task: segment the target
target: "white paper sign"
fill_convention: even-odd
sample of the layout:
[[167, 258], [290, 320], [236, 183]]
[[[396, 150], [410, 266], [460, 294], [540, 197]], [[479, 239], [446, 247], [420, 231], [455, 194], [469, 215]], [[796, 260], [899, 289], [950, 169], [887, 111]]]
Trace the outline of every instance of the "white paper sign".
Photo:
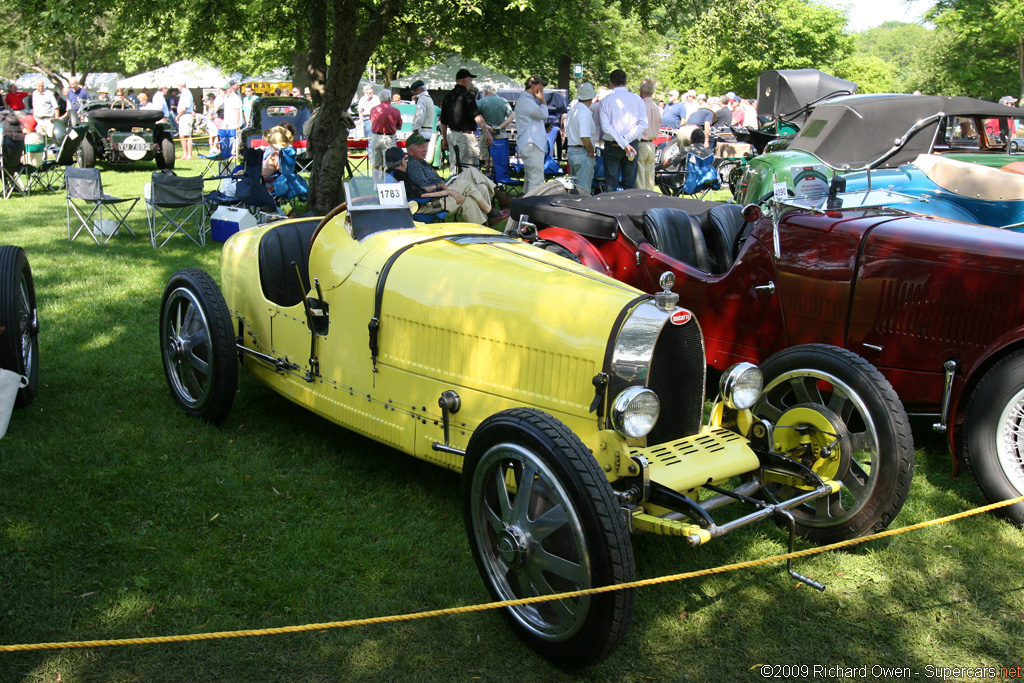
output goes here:
[[775, 200], [781, 201], [787, 199], [789, 195], [787, 182], [776, 182], [773, 186], [773, 195]]
[[385, 183], [376, 185], [379, 203], [382, 206], [407, 206], [408, 203], [405, 192], [405, 187], [403, 183]]

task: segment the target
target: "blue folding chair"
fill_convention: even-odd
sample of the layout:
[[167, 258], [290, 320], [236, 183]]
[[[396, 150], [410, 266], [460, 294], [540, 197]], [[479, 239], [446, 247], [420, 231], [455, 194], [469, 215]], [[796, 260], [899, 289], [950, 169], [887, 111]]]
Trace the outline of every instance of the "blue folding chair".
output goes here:
[[722, 188], [718, 172], [714, 165], [716, 158], [713, 154], [701, 157], [689, 152], [686, 161], [686, 175], [681, 192], [687, 195], [696, 196], [698, 192], [701, 193], [699, 198], [703, 199], [709, 192]]
[[222, 130], [218, 133], [219, 141], [219, 149], [217, 154], [210, 155], [198, 154], [199, 158], [204, 161], [205, 167], [202, 176], [212, 175], [217, 176], [223, 176], [229, 173], [235, 157], [236, 130]]
[[[510, 154], [510, 144], [507, 138], [493, 139], [490, 151], [492, 165], [491, 180], [499, 187], [509, 194], [521, 194], [524, 182], [522, 178], [513, 178], [511, 173]], [[521, 174], [521, 165], [519, 171]]]

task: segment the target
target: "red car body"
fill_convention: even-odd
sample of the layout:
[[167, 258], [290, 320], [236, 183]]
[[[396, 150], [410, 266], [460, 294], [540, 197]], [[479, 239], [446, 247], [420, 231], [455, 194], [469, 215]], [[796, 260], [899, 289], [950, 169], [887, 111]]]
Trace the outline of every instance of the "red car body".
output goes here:
[[[761, 362], [783, 348], [806, 343], [827, 343], [847, 348], [876, 365], [896, 390], [909, 413], [941, 416], [945, 397], [947, 417], [936, 426], [947, 431], [952, 452], [962, 454], [960, 439], [970, 396], [991, 367], [1024, 345], [1024, 236], [1013, 232], [917, 215], [886, 207], [811, 211], [794, 209], [784, 213], [778, 221], [778, 253], [776, 257], [773, 219], [767, 215], [740, 228], [732, 264], [709, 271], [668, 255], [651, 244], [642, 214], [655, 207], [673, 207], [706, 224], [709, 210], [720, 205], [740, 221], [741, 207], [677, 198], [637, 190], [589, 198], [560, 196], [520, 200], [512, 206], [514, 220], [526, 213], [541, 240], [563, 246], [590, 267], [649, 292], [660, 292], [659, 277], [666, 271], [674, 272], [681, 305], [693, 310], [702, 322], [708, 364], [722, 370], [739, 361]], [[606, 221], [612, 215], [616, 229], [588, 230], [587, 221]]]

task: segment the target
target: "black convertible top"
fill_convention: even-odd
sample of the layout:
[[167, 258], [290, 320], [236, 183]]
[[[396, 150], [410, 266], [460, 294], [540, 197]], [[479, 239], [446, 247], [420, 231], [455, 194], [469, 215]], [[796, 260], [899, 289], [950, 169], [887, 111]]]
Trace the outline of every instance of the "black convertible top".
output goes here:
[[634, 244], [646, 241], [639, 229], [644, 211], [649, 208], [666, 207], [682, 209], [692, 216], [700, 216], [722, 203], [669, 196], [656, 192], [635, 189], [620, 192], [606, 193], [590, 197], [569, 194], [543, 195], [519, 198], [513, 201], [510, 211], [510, 218], [518, 219], [524, 214], [540, 229], [557, 226], [597, 239], [614, 239], [620, 229]]
[[134, 124], [143, 125], [154, 124], [164, 116], [161, 110], [145, 110], [100, 108], [89, 111], [89, 118], [92, 122], [108, 127], [121, 124]]
[[[939, 113], [949, 116], [1024, 117], [1024, 109], [966, 97], [882, 94], [841, 97], [827, 101], [815, 107], [804, 125], [788, 147], [812, 153], [828, 163], [837, 166], [848, 164], [856, 168], [877, 159], [893, 146], [895, 140], [905, 135], [911, 127], [923, 119]], [[904, 143], [903, 147], [879, 167], [893, 167], [912, 162], [918, 155], [931, 153], [939, 123], [937, 119], [923, 126]]]
[[850, 95], [856, 92], [858, 85], [815, 69], [795, 69], [791, 70], [768, 70], [761, 73], [758, 80], [757, 115], [777, 117], [800, 124], [807, 118], [806, 107], [822, 100], [844, 95]]

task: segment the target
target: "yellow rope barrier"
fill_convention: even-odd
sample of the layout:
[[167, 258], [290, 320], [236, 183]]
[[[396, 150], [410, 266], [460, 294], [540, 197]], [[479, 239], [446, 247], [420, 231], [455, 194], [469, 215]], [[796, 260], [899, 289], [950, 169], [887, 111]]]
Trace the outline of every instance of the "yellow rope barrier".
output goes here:
[[878, 533], [785, 554], [683, 573], [576, 591], [406, 614], [272, 628], [216, 632], [196, 634], [71, 642], [0, 645], [0, 652], [81, 648], [193, 641], [281, 634], [406, 621], [456, 614], [464, 614], [520, 605], [530, 604], [655, 585], [754, 567], [808, 556], [943, 524], [1011, 505], [1024, 502], [1024, 495], [1016, 498], [994, 503], [940, 518]]

